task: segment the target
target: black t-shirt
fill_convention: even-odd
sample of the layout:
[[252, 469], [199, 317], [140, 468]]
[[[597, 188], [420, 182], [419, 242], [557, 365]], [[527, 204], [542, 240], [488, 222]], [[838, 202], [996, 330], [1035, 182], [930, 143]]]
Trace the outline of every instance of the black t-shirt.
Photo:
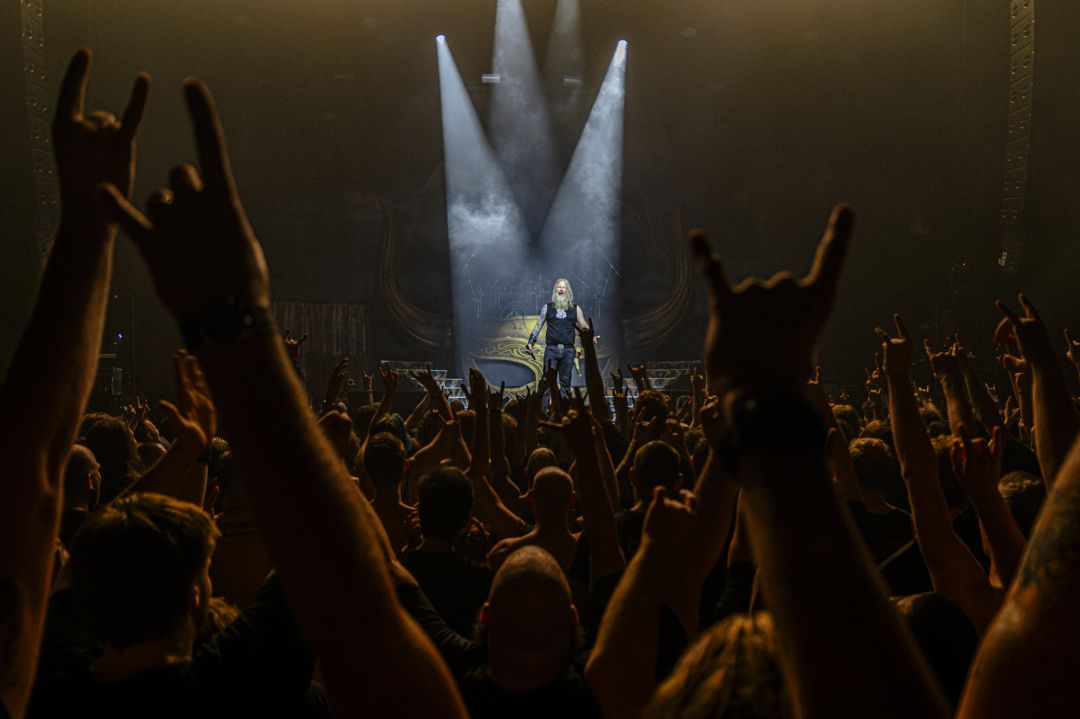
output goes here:
[[418, 582], [425, 595], [434, 607], [452, 629], [463, 636], [472, 636], [474, 622], [489, 593], [494, 573], [490, 568], [454, 552], [438, 553], [438, 554], [410, 551], [403, 554], [401, 561]]
[[865, 544], [876, 562], [883, 562], [894, 554], [914, 538], [914, 531], [910, 514], [896, 508], [887, 513], [870, 513], [861, 502], [848, 502], [848, 508]]
[[70, 590], [58, 592], [50, 599], [37, 681], [28, 717], [108, 716], [113, 717], [245, 717], [260, 714], [288, 717], [319, 717], [331, 715], [324, 695], [309, 682], [315, 661], [286, 605], [278, 583], [273, 578], [265, 584], [252, 604], [238, 619], [197, 648], [191, 662], [154, 669], [118, 683], [98, 684], [90, 669], [100, 653], [100, 647], [79, 630], [72, 611]]

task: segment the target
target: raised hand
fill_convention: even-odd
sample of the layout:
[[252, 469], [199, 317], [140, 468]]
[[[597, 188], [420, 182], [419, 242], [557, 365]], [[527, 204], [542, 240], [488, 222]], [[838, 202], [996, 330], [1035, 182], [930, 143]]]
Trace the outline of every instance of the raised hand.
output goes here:
[[972, 438], [964, 425], [961, 424], [959, 434], [960, 442], [954, 446], [950, 457], [955, 476], [968, 495], [974, 497], [990, 492], [998, 492], [997, 486], [1001, 475], [1002, 459], [1006, 442], [1004, 432], [1000, 426], [994, 428], [990, 442], [980, 438]]
[[935, 352], [932, 344], [929, 339], [925, 339], [923, 345], [932, 369], [935, 378], [940, 381], [944, 378], [959, 378], [961, 371], [960, 364], [953, 348], [940, 352]]
[[487, 381], [481, 371], [475, 368], [470, 368], [468, 372], [468, 382], [465, 391], [470, 409], [482, 408], [486, 409], [488, 407], [489, 393]]
[[1070, 362], [1080, 369], [1080, 341], [1074, 340], [1071, 338], [1069, 330], [1065, 328], [1064, 332], [1067, 348], [1066, 355]]
[[287, 355], [290, 361], [294, 366], [298, 366], [301, 358], [303, 344], [307, 341], [309, 335], [305, 334], [298, 340], [291, 337], [291, 330], [287, 328], [283, 333], [282, 338]]
[[178, 433], [178, 438], [189, 447], [197, 448], [199, 453], [205, 450], [211, 439], [217, 434], [217, 416], [216, 409], [204, 376], [195, 357], [184, 350], [174, 353], [174, 368], [177, 397], [177, 405], [162, 401], [161, 405], [165, 408]]
[[841, 268], [847, 252], [854, 216], [850, 207], [842, 205], [834, 209], [826, 232], [818, 247], [812, 268], [805, 277], [798, 279], [788, 272], [779, 273], [767, 281], [750, 278], [734, 288], [729, 284], [720, 258], [700, 231], [691, 232], [691, 246], [708, 284], [712, 311], [705, 341], [706, 374], [711, 389], [730, 388], [761, 392], [786, 389], [798, 392], [811, 373], [813, 348], [833, 305]]
[[349, 378], [349, 361], [348, 357], [342, 357], [332, 371], [329, 378], [323, 404], [324, 409], [330, 407], [338, 402], [344, 390], [346, 383]]
[[[417, 371], [415, 370], [409, 370], [408, 375], [420, 384], [424, 389], [430, 393], [441, 393], [441, 390], [431, 371], [430, 364], [426, 369]], [[371, 381], [371, 375], [365, 369], [364, 374], [365, 387]]]
[[625, 381], [621, 371], [617, 370], [610, 373], [610, 375], [612, 382], [612, 388], [613, 394], [622, 393], [625, 388]]
[[647, 543], [651, 547], [676, 556], [685, 553], [697, 519], [697, 500], [692, 492], [683, 489], [674, 495], [669, 495], [664, 487], [656, 487], [645, 518], [642, 538], [643, 546]]
[[1002, 301], [998, 300], [996, 304], [1005, 316], [995, 331], [995, 343], [1004, 347], [1016, 346], [1025, 357], [1033, 352], [1041, 351], [1050, 342], [1046, 326], [1042, 321], [1037, 310], [1024, 294], [1019, 294], [1019, 301], [1025, 313], [1022, 318]]
[[893, 338], [881, 328], [875, 328], [875, 332], [883, 339], [882, 352], [883, 358], [882, 369], [886, 374], [905, 373], [910, 372], [914, 349], [914, 345], [899, 314], [893, 314], [897, 337]]
[[391, 366], [383, 364], [379, 368], [381, 380], [386, 394], [392, 394], [397, 391], [398, 383], [398, 374]]
[[62, 206], [65, 211], [76, 211], [103, 224], [111, 220], [99, 201], [98, 186], [102, 183], [110, 183], [124, 196], [129, 195], [133, 186], [136, 153], [135, 136], [143, 115], [150, 86], [149, 77], [143, 73], [138, 74], [127, 107], [119, 121], [112, 113], [101, 111], [84, 113], [84, 99], [91, 61], [91, 53], [83, 48], [74, 55], [63, 78], [52, 130], [53, 145], [57, 164]]
[[171, 313], [182, 323], [217, 303], [228, 302], [249, 307], [268, 308], [270, 300], [268, 271], [263, 253], [248, 222], [235, 188], [222, 129], [210, 92], [199, 79], [187, 79], [184, 84], [184, 92], [194, 128], [202, 176], [188, 164], [177, 165], [170, 172], [170, 189], [159, 189], [150, 199], [146, 216], [135, 208], [115, 182], [107, 181], [101, 189], [111, 215], [134, 240], [150, 271], [158, 294]]

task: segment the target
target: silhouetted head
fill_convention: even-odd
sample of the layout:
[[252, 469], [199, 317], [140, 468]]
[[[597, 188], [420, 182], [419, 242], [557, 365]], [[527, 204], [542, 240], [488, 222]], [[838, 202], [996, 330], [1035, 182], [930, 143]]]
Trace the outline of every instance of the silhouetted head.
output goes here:
[[681, 467], [681, 460], [677, 451], [664, 441], [651, 441], [643, 445], [636, 452], [630, 474], [631, 481], [635, 489], [637, 500], [650, 502], [654, 487], [661, 486], [670, 491], [677, 489], [682, 480]]
[[958, 705], [978, 641], [978, 635], [972, 622], [961, 608], [945, 595], [933, 592], [893, 598], [894, 607], [904, 619], [953, 708]]
[[998, 487], [1020, 530], [1026, 537], [1030, 535], [1035, 522], [1046, 498], [1046, 489], [1042, 479], [1031, 473], [1020, 471], [1014, 471], [1006, 474], [1000, 479]]
[[373, 435], [368, 441], [364, 452], [363, 465], [367, 476], [378, 491], [397, 489], [403, 478], [406, 467], [406, 455], [404, 446], [400, 440], [392, 434], [384, 432]]
[[527, 461], [525, 471], [525, 475], [530, 487], [531, 487], [537, 473], [546, 468], [558, 466], [558, 461], [554, 452], [550, 449], [546, 447], [537, 447], [530, 455]]
[[492, 678], [499, 687], [512, 692], [521, 692], [544, 686], [560, 675], [567, 667], [577, 642], [578, 618], [567, 579], [556, 560], [547, 551], [535, 546], [526, 546], [516, 551], [507, 558], [495, 575], [487, 601], [481, 610], [478, 628], [478, 640], [487, 644]]
[[557, 467], [548, 467], [537, 473], [528, 495], [533, 504], [538, 521], [564, 521], [573, 505], [575, 496], [572, 479], [568, 473]]
[[777, 643], [771, 617], [764, 613], [731, 615], [705, 632], [683, 655], [667, 679], [659, 686], [642, 715], [648, 719], [724, 718], [785, 719], [795, 716], [791, 699], [779, 667]]
[[71, 549], [72, 601], [75, 614], [86, 633], [105, 644], [120, 649], [131, 645], [175, 639], [189, 652], [197, 629], [205, 618], [211, 595], [208, 565], [219, 533], [208, 515], [196, 505], [153, 494], [133, 494], [114, 501], [88, 518], [76, 534]]
[[100, 466], [102, 479], [100, 494], [101, 501], [108, 502], [126, 490], [142, 473], [144, 466], [139, 456], [137, 443], [131, 431], [122, 419], [101, 413], [91, 413], [84, 418], [80, 433], [80, 442], [91, 450]]
[[419, 483], [418, 494], [418, 509], [421, 528], [424, 539], [451, 542], [458, 537], [469, 521], [473, 504], [473, 487], [468, 477], [458, 469], [449, 467], [440, 467], [430, 473]]

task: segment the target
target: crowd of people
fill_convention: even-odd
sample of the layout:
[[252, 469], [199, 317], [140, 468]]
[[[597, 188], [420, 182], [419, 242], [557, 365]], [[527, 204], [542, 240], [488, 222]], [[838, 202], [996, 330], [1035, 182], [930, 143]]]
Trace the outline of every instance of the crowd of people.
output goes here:
[[[184, 82], [201, 167], [178, 164], [142, 212], [131, 203], [137, 130], [147, 102], [150, 79], [140, 74], [122, 117], [83, 108], [91, 54], [77, 52], [63, 81], [52, 130], [63, 210], [34, 309], [0, 391], [0, 439], [7, 464], [0, 507], [0, 716], [810, 717], [1073, 716], [1080, 655], [1080, 420], [1059, 350], [1031, 300], [1002, 304], [996, 337], [1011, 385], [1000, 393], [978, 376], [960, 339], [940, 351], [925, 344], [935, 383], [922, 388], [911, 379], [916, 343], [897, 314], [867, 381], [865, 402], [830, 396], [811, 357], [831, 309], [854, 227], [851, 207], [835, 208], [809, 274], [731, 284], [704, 234], [689, 237], [711, 299], [701, 367], [681, 398], [652, 388], [643, 365], [611, 377], [612, 404], [597, 361], [590, 325], [580, 328], [586, 391], [561, 394], [553, 371], [532, 393], [509, 398], [473, 369], [465, 402], [449, 400], [429, 371], [411, 373], [427, 392], [407, 418], [392, 412], [399, 376], [384, 366], [380, 398], [370, 383], [343, 403], [348, 361], [341, 361], [315, 409], [294, 368], [298, 346], [273, 325], [267, 265], [242, 207], [213, 100], [201, 80]], [[100, 346], [114, 244], [121, 228], [140, 249], [159, 297], [176, 320], [188, 347], [175, 355], [176, 401], [160, 403], [171, 430], [163, 437], [142, 403], [120, 416], [86, 411]], [[1080, 371], [1080, 343], [1067, 338], [1067, 359]]]

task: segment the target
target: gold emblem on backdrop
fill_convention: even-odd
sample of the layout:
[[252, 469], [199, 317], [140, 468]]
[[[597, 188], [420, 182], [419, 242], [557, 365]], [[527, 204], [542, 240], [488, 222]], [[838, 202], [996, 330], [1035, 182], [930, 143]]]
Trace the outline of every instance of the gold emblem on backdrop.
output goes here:
[[[505, 363], [523, 368], [525, 375], [532, 378], [526, 383], [516, 386], [507, 385], [506, 392], [511, 395], [523, 393], [527, 389], [534, 389], [543, 375], [543, 363], [544, 349], [542, 344], [535, 345], [531, 355], [525, 348], [531, 331], [539, 319], [538, 315], [517, 315], [492, 322], [489, 334], [467, 340], [467, 354], [470, 365], [479, 369], [484, 369], [483, 365], [495, 363]], [[609, 353], [604, 351], [602, 340], [597, 349], [598, 359], [602, 374], [606, 376], [610, 359]], [[574, 362], [575, 368], [574, 385], [584, 384], [584, 377], [580, 354], [580, 345], [576, 345], [579, 353]]]

